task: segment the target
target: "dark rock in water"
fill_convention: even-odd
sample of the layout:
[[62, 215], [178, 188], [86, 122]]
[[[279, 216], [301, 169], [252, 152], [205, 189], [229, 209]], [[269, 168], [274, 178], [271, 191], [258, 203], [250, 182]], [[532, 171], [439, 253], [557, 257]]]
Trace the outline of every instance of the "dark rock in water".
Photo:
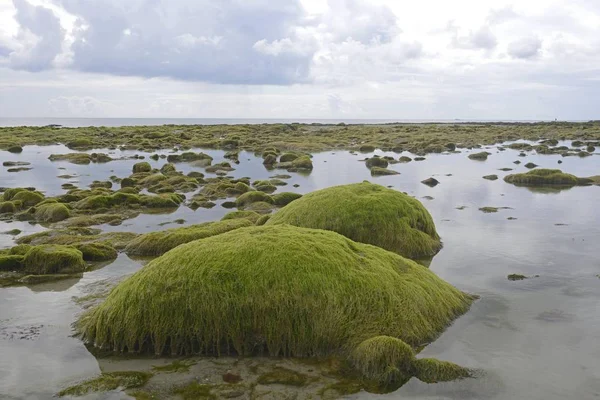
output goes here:
[[528, 279], [528, 277], [524, 275], [518, 274], [511, 274], [507, 276], [508, 280], [513, 281]]
[[440, 183], [439, 181], [434, 178], [430, 177], [431, 178], [426, 179], [420, 182], [428, 186], [433, 187], [434, 187]]
[[562, 160], [558, 160], [558, 164], [562, 164], [564, 162]]
[[396, 175], [400, 174], [399, 172], [392, 170], [384, 168], [376, 167], [372, 167], [371, 170], [371, 174], [372, 176], [391, 175]]
[[522, 163], [518, 160], [517, 160], [512, 163], [519, 165], [517, 164], [521, 164]]
[[496, 175], [487, 175], [482, 177], [484, 178], [482, 179], [491, 180], [497, 180], [498, 178], [498, 176]]
[[529, 162], [523, 166], [527, 167], [525, 168], [531, 169], [536, 168], [538, 165], [534, 163], [530, 162]]
[[8, 167], [23, 166], [27, 166], [31, 164], [29, 162], [19, 161], [3, 161], [3, 166]]
[[515, 217], [508, 217], [507, 220], [517, 220], [517, 218]]
[[426, 159], [425, 157], [416, 157], [415, 156], [414, 161], [422, 161]]
[[508, 168], [504, 167], [506, 168], [501, 168], [498, 170], [504, 171], [506, 172], [514, 170], [512, 168]]

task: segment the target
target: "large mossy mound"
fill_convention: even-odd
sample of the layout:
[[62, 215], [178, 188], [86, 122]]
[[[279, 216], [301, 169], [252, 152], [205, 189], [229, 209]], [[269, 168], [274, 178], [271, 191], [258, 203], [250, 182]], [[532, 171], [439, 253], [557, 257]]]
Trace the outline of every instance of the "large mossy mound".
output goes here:
[[289, 224], [303, 227], [335, 231], [355, 241], [375, 245], [410, 258], [420, 258], [434, 255], [441, 249], [441, 243], [431, 216], [419, 201], [403, 193], [374, 184], [366, 182], [332, 187], [307, 194], [284, 207], [272, 216], [266, 224]]
[[535, 169], [525, 173], [513, 174], [507, 175], [504, 179], [507, 183], [511, 183], [516, 185], [529, 186], [536, 186], [538, 185], [543, 186], [547, 185], [570, 186], [574, 186], [581, 183], [579, 178], [573, 175], [565, 173], [557, 169]]
[[223, 221], [210, 222], [162, 231], [147, 233], [139, 236], [131, 241], [124, 250], [128, 255], [141, 256], [159, 256], [176, 247], [182, 244], [220, 234], [236, 229], [253, 225], [254, 223], [247, 219], [243, 218], [227, 219]]
[[152, 352], [158, 354], [234, 354], [243, 355], [264, 354], [303, 357], [345, 353], [367, 338], [382, 334], [399, 338], [411, 345], [421, 345], [434, 339], [457, 317], [467, 311], [472, 299], [417, 263], [377, 247], [354, 242], [334, 232], [279, 225], [244, 228], [182, 245], [154, 260], [114, 288], [106, 300], [79, 319], [78, 329], [84, 340], [97, 346], [119, 352]]

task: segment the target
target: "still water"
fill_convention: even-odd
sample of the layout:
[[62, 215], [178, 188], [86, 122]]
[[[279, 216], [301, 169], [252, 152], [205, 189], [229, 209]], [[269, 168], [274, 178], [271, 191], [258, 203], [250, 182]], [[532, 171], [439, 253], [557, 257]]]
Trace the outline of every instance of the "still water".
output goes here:
[[[578, 187], [555, 192], [542, 192], [513, 186], [503, 182], [502, 177], [509, 173], [527, 171], [523, 166], [528, 161], [581, 176], [600, 175], [600, 158], [598, 154], [586, 158], [537, 155], [517, 157], [519, 152], [488, 147], [492, 155], [484, 162], [468, 160], [467, 153], [428, 155], [425, 161], [391, 165], [401, 175], [373, 177], [360, 160], [372, 154], [351, 154], [345, 151], [316, 153], [313, 158], [314, 170], [308, 175], [291, 174], [288, 185], [277, 190], [304, 193], [330, 186], [369, 180], [407, 193], [421, 200], [433, 217], [445, 246], [429, 266], [434, 272], [460, 289], [481, 296], [469, 312], [455, 322], [440, 338], [420, 353], [483, 371], [478, 378], [448, 383], [426, 384], [414, 379], [396, 392], [385, 395], [358, 394], [351, 397], [362, 399], [566, 399], [600, 399], [600, 280], [597, 276], [600, 272], [600, 187]], [[122, 254], [113, 264], [84, 274], [83, 278], [42, 285], [0, 289], [0, 399], [45, 399], [73, 382], [99, 374], [98, 362], [77, 339], [71, 337], [71, 324], [81, 310], [72, 298], [86, 294], [90, 285], [105, 279], [113, 279], [132, 273], [142, 266]], [[94, 180], [106, 180], [112, 175], [126, 177], [137, 160], [127, 159], [85, 166], [47, 160], [50, 154], [71, 152], [63, 146], [27, 146], [21, 154], [0, 153], [0, 161], [29, 161], [33, 170], [16, 173], [0, 172], [0, 187], [33, 186], [50, 196], [65, 193], [59, 186], [70, 181], [83, 189]], [[169, 214], [143, 214], [118, 226], [99, 226], [106, 231], [144, 232], [180, 226], [166, 223], [182, 218], [189, 224], [219, 219], [229, 211], [218, 203], [213, 209], [193, 211], [184, 206]], [[253, 153], [242, 152], [231, 176], [264, 179], [283, 171], [268, 171]], [[0, 222], [0, 233], [17, 228], [27, 234], [46, 229], [38, 224]], [[114, 158], [125, 158], [139, 153], [157, 169], [166, 162], [147, 159], [149, 155], [135, 151], [96, 150], [109, 153]], [[0, 249], [14, 245], [13, 236], [0, 234]], [[477, 209], [484, 206], [511, 207], [486, 215]], [[505, 278], [512, 273], [539, 277], [513, 282]], [[433, 189], [419, 182], [433, 176], [441, 183]], [[218, 162], [223, 160], [223, 151], [205, 150]], [[183, 162], [176, 168], [187, 173], [195, 168]], [[481, 178], [496, 173], [500, 179], [494, 182]], [[56, 178], [65, 174], [76, 176], [70, 179]], [[506, 167], [515, 169], [510, 172], [498, 171]], [[512, 164], [519, 158], [521, 165]]]

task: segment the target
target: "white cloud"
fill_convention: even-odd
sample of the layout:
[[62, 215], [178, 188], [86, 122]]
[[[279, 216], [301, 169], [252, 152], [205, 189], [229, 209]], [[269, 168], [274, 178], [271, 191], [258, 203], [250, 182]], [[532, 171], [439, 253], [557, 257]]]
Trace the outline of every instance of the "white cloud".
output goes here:
[[[422, 0], [408, 4], [392, 0], [290, 0], [278, 2], [267, 0], [127, 0], [13, 0], [13, 4], [0, 3], [0, 112], [10, 115], [63, 114], [94, 116], [205, 116], [314, 117], [325, 118], [334, 114], [362, 117], [449, 118], [506, 118], [571, 115], [575, 119], [597, 118], [591, 104], [600, 97], [597, 85], [600, 79], [600, 4], [591, 0], [533, 0], [519, 3], [509, 0]], [[581, 92], [587, 96], [587, 104], [582, 103]]]

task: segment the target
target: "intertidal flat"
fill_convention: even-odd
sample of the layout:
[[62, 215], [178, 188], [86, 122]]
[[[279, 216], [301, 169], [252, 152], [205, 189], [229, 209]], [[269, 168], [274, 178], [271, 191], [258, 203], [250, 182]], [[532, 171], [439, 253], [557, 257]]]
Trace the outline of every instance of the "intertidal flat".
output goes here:
[[10, 398], [45, 398], [59, 393], [68, 397], [90, 393], [97, 398], [430, 398], [433, 394], [447, 398], [516, 398], [540, 386], [545, 398], [556, 399], [575, 393], [579, 399], [598, 395], [595, 343], [600, 337], [599, 318], [594, 308], [600, 295], [599, 260], [593, 245], [600, 232], [595, 221], [600, 170], [596, 149], [600, 143], [600, 123], [580, 123], [425, 125], [304, 125], [298, 124], [92, 128], [22, 127], [0, 129], [0, 156], [3, 162], [0, 234], [0, 348], [2, 352], [0, 393]]

